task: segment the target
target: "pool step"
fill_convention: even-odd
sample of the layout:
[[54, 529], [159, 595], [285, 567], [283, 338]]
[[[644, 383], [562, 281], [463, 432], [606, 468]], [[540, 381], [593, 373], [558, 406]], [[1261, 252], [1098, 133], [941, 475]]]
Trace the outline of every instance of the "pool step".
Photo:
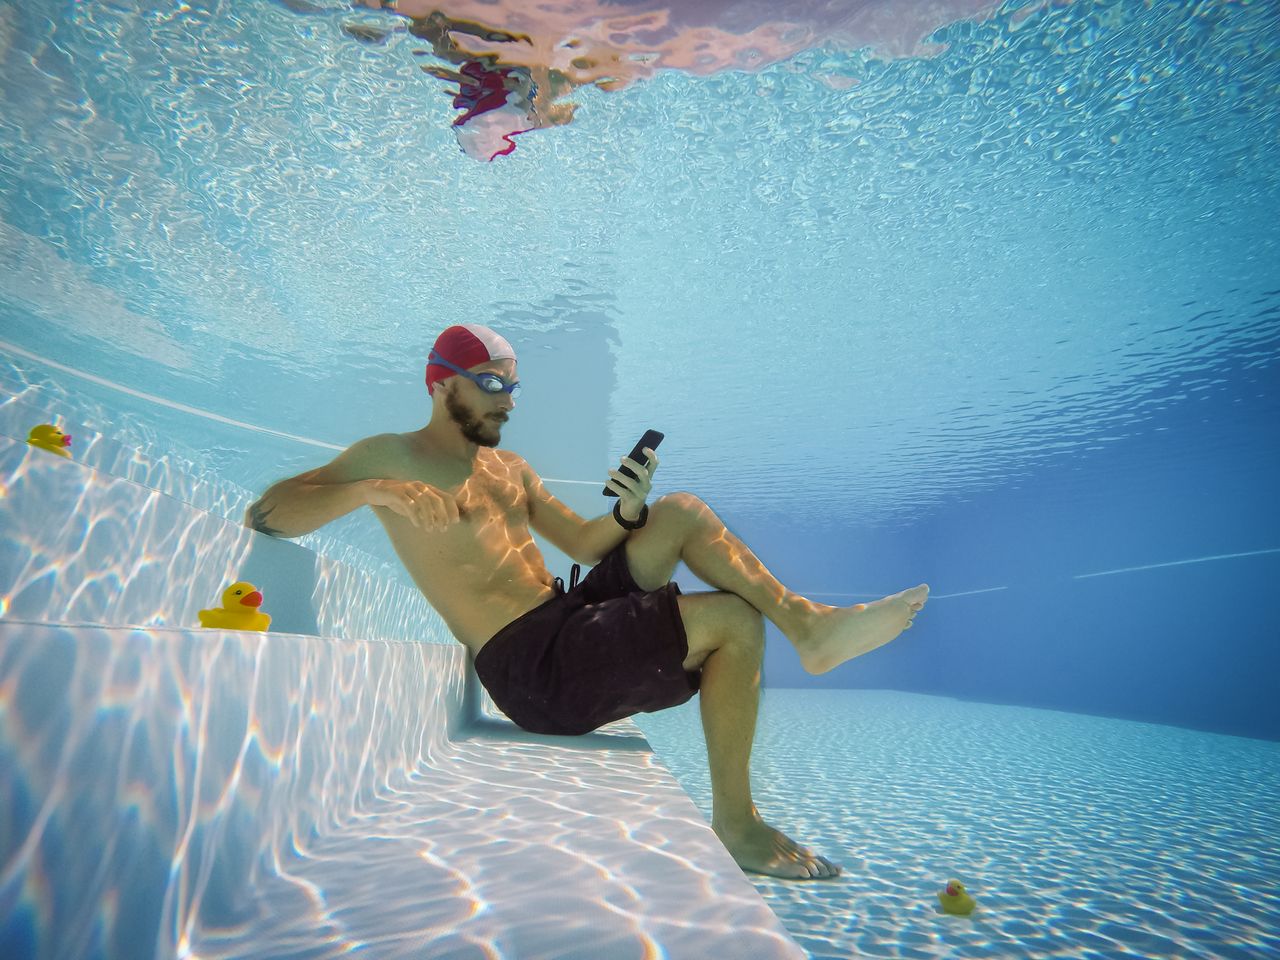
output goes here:
[[0, 436], [0, 476], [4, 478], [5, 543], [0, 548], [0, 586], [8, 600], [7, 614], [19, 618], [125, 626], [198, 627], [198, 610], [216, 606], [226, 585], [247, 579], [262, 590], [273, 630], [350, 638], [454, 642], [437, 613], [415, 589], [320, 554], [294, 542], [271, 538], [138, 482]]
[[[9, 440], [0, 440], [4, 544], [0, 559], [0, 815], [0, 869], [17, 897], [0, 900], [0, 941], [24, 956], [169, 956], [490, 958], [804, 957], [634, 725], [625, 720], [581, 739], [540, 737], [519, 731], [494, 711], [476, 712], [467, 656], [428, 607], [420, 614], [389, 585], [292, 544], [272, 540], [147, 488]], [[253, 565], [262, 548], [269, 550], [253, 577], [274, 616], [294, 602], [324, 636], [194, 629], [195, 612]]]

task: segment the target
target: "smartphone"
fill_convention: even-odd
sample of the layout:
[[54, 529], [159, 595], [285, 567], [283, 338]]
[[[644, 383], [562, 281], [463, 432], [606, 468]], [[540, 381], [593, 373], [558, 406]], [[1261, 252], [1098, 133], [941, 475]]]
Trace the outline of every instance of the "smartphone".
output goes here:
[[[648, 465], [648, 459], [643, 452], [644, 448], [656, 449], [664, 438], [663, 433], [651, 429], [646, 431], [629, 454], [629, 458], [646, 466]], [[632, 479], [637, 479], [635, 473], [624, 464], [620, 469], [621, 473]], [[619, 493], [607, 486], [603, 490], [604, 496], [618, 497]]]

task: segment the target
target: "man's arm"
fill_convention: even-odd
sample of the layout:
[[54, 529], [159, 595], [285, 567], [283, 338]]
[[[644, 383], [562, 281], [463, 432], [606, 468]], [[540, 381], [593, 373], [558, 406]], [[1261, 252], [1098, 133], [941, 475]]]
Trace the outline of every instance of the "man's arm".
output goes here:
[[384, 506], [408, 518], [419, 528], [437, 530], [459, 519], [454, 497], [423, 482], [385, 479], [385, 472], [398, 453], [401, 438], [390, 433], [360, 440], [327, 465], [274, 484], [245, 512], [245, 525], [274, 537], [296, 537], [312, 531], [362, 506]]
[[246, 512], [245, 525], [273, 537], [296, 537], [312, 531], [366, 504], [368, 482], [375, 477], [374, 465], [385, 456], [390, 437], [373, 437], [357, 442], [328, 464], [272, 485]]
[[530, 526], [573, 560], [584, 564], [595, 565], [625, 539], [628, 532], [616, 523], [610, 513], [588, 522], [546, 490], [540, 478], [521, 457], [519, 462], [528, 499]]

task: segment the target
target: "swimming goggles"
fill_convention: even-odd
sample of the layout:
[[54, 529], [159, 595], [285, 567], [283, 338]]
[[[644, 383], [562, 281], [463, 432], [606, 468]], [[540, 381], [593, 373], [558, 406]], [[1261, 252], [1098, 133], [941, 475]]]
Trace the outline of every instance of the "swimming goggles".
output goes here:
[[441, 365], [470, 380], [487, 393], [495, 394], [501, 392], [511, 393], [512, 400], [518, 397], [521, 391], [521, 385], [519, 381], [508, 383], [496, 374], [488, 373], [473, 374], [455, 365], [438, 355], [434, 350], [429, 355], [428, 365]]

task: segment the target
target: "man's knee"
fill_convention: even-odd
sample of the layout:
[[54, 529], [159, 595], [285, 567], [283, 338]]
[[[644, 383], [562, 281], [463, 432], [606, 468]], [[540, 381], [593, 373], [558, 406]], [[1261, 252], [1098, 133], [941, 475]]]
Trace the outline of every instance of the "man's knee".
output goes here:
[[762, 658], [764, 646], [763, 616], [743, 599], [732, 593], [718, 591], [713, 592], [678, 595], [677, 600], [688, 643], [689, 652], [685, 662], [686, 669], [697, 669], [712, 652], [726, 646]]
[[763, 649], [764, 641], [764, 620], [760, 612], [745, 600], [735, 594], [723, 591], [709, 593], [682, 595], [677, 598], [687, 628], [692, 626], [700, 632], [713, 637], [718, 644], [733, 643]]
[[710, 512], [706, 504], [694, 495], [686, 492], [675, 492], [664, 495], [656, 500], [651, 507], [651, 514], [668, 516], [685, 521], [700, 519]]
[[763, 652], [765, 639], [764, 617], [755, 607], [740, 597], [732, 595], [738, 601], [736, 613], [740, 620], [740, 628], [734, 631], [734, 641], [740, 643], [754, 651]]
[[733, 655], [745, 663], [760, 665], [763, 660], [765, 641], [764, 619], [760, 612], [745, 600], [735, 594], [725, 593], [726, 612], [720, 648], [734, 651]]

